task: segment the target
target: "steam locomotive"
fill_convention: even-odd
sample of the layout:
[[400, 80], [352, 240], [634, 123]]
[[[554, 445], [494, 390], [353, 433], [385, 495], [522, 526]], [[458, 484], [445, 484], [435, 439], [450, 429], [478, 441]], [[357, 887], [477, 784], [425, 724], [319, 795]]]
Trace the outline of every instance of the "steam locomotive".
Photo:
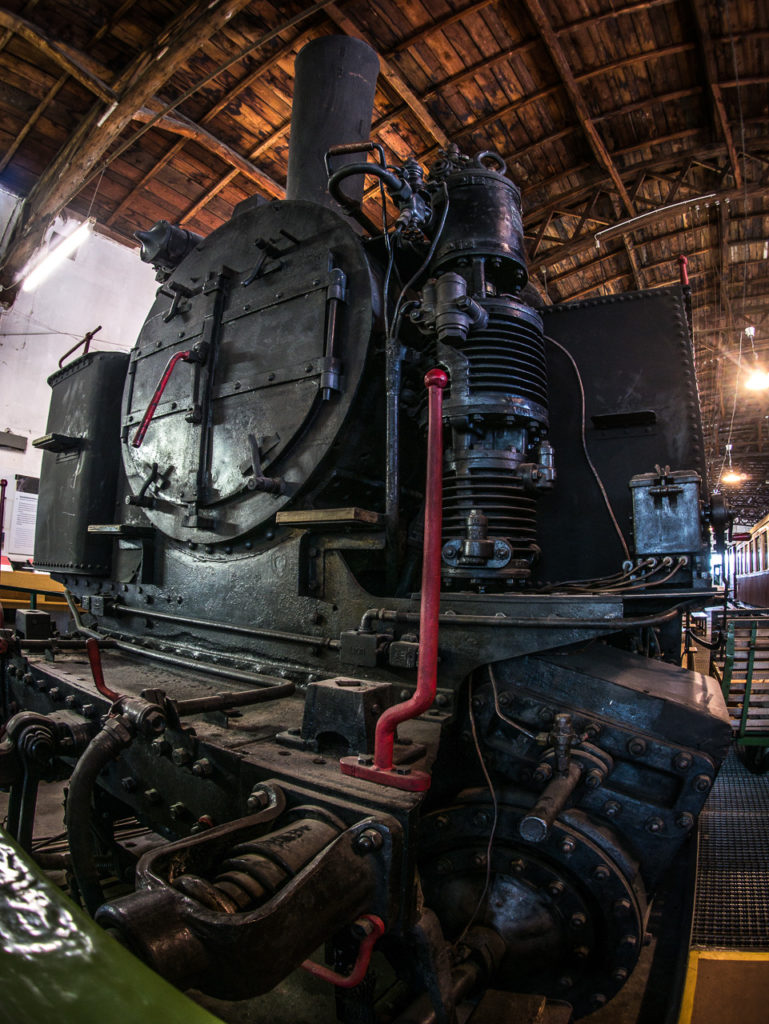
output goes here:
[[[587, 1015], [619, 991], [640, 957], [654, 889], [694, 827], [729, 742], [729, 723], [715, 682], [680, 667], [681, 615], [712, 595], [707, 570], [711, 527], [722, 520], [708, 496], [691, 345], [683, 293], [673, 288], [543, 307], [528, 286], [519, 191], [494, 152], [468, 156], [451, 145], [426, 169], [412, 159], [391, 167], [368, 136], [378, 60], [361, 41], [328, 37], [309, 44], [298, 57], [286, 201], [247, 200], [207, 239], [163, 222], [138, 236], [161, 285], [132, 354], [90, 351], [52, 376], [34, 561], [68, 587], [74, 636], [52, 638], [42, 613], [27, 612], [4, 638], [3, 697], [7, 728], [0, 773], [11, 789], [8, 829], [29, 847], [38, 779], [70, 776], [66, 815], [74, 890], [98, 922], [173, 984], [233, 1000], [266, 993], [301, 964], [337, 987], [339, 1020], [452, 1021], [457, 1004], [530, 991]], [[383, 1012], [369, 961], [373, 947], [400, 981], [400, 1001]], [[114, 826], [129, 817], [150, 828], [155, 840], [137, 862]], [[382, 190], [384, 225], [376, 228], [360, 210], [365, 181]], [[104, 894], [107, 874], [130, 882], [123, 895]], [[325, 942], [327, 966], [308, 959]]]

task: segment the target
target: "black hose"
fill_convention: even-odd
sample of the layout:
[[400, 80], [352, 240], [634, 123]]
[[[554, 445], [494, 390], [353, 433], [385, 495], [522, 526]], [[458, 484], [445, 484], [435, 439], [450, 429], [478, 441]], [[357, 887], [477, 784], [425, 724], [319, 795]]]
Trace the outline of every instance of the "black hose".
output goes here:
[[92, 916], [105, 901], [96, 863], [92, 825], [92, 796], [97, 778], [106, 765], [116, 758], [132, 742], [133, 732], [120, 717], [109, 719], [103, 728], [93, 739], [79, 760], [71, 778], [66, 810], [66, 826], [73, 873], [79, 890], [82, 904]]
[[410, 185], [393, 173], [374, 163], [362, 162], [346, 164], [330, 176], [328, 182], [328, 192], [344, 209], [357, 208], [360, 204], [342, 193], [340, 187], [342, 181], [353, 175], [373, 175], [379, 178], [393, 197], [408, 200], [412, 193]]

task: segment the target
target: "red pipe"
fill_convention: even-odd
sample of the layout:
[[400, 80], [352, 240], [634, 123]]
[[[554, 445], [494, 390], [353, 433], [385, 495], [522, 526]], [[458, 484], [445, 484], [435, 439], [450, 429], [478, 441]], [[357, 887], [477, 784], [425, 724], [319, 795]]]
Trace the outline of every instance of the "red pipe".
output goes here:
[[688, 260], [686, 256], [681, 253], [678, 257], [681, 285], [685, 287], [689, 285], [688, 268]]
[[333, 971], [327, 967], [310, 960], [304, 961], [301, 965], [307, 972], [340, 988], [348, 989], [356, 987], [362, 982], [367, 972], [374, 946], [385, 930], [384, 922], [377, 915], [368, 914], [355, 921], [366, 933], [360, 944], [356, 961], [350, 974], [345, 976]]
[[121, 695], [110, 689], [106, 684], [104, 677], [100, 654], [99, 643], [94, 637], [89, 637], [86, 642], [86, 647], [92, 673], [97, 690], [104, 696], [114, 703], [121, 698]]
[[343, 773], [398, 788], [419, 791], [429, 788], [430, 778], [427, 773], [393, 768], [393, 751], [396, 730], [399, 724], [418, 716], [431, 707], [436, 696], [441, 573], [442, 524], [442, 467], [443, 463], [442, 412], [443, 389], [448, 385], [447, 373], [437, 368], [429, 371], [425, 377], [425, 384], [428, 389], [428, 429], [424, 540], [420, 616], [420, 635], [417, 686], [411, 698], [386, 710], [376, 724], [374, 766], [361, 764], [358, 757], [343, 758], [340, 765]]
[[416, 690], [410, 699], [386, 710], [379, 719], [376, 726], [374, 763], [375, 768], [390, 770], [393, 765], [393, 750], [395, 733], [398, 725], [421, 714], [432, 706], [436, 695], [438, 644], [438, 619], [440, 600], [442, 529], [442, 392], [448, 382], [446, 372], [433, 368], [425, 377], [429, 400], [425, 517], [420, 616], [420, 641]]
[[186, 350], [174, 354], [170, 359], [160, 379], [132, 442], [132, 446], [136, 448], [140, 447], [171, 375], [179, 361], [189, 361], [192, 351]]

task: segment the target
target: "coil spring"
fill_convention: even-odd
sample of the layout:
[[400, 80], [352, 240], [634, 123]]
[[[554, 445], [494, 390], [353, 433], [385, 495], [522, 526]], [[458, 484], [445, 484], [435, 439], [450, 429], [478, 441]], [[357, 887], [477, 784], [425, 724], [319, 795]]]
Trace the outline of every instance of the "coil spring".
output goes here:
[[318, 808], [295, 808], [294, 815], [303, 812], [305, 816], [263, 837], [242, 843], [231, 848], [217, 867], [212, 881], [199, 875], [180, 875], [172, 883], [175, 888], [213, 910], [229, 914], [248, 911], [265, 903], [341, 833], [345, 826], [335, 816]]

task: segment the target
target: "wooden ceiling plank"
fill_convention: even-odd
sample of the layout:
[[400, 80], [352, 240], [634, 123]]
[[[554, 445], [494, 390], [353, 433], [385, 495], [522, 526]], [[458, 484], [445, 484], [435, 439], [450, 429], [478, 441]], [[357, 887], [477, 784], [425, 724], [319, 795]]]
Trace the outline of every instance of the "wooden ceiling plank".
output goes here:
[[568, 23], [555, 30], [557, 35], [567, 35], [586, 27], [591, 28], [608, 20], [615, 22], [618, 17], [626, 15], [634, 15], [643, 11], [673, 4], [677, 0], [640, 0], [640, 2], [632, 3], [620, 8], [616, 8], [612, 5], [611, 9], [602, 14], [594, 14], [573, 22]]
[[[531, 263], [530, 270], [535, 270], [544, 264], [553, 265], [595, 247], [595, 236], [591, 233], [585, 237], [568, 242], [556, 250], [549, 250]], [[651, 211], [646, 215], [642, 227], [648, 228], [672, 218], [680, 216], [681, 208], [660, 207], [657, 211]], [[727, 199], [736, 201], [745, 198], [746, 192], [744, 186], [742, 190], [733, 189], [715, 193], [710, 202], [714, 203], [718, 201], [722, 202]], [[764, 195], [764, 189], [757, 185], [748, 187], [747, 192], [748, 197]]]
[[248, 4], [248, 0], [200, 0], [186, 9], [173, 21], [161, 60], [156, 60], [123, 91], [114, 108], [105, 119], [99, 106], [84, 118], [67, 143], [41, 176], [27, 199], [18, 227], [6, 248], [5, 259], [0, 275], [3, 304], [10, 302], [18, 289], [17, 276], [39, 244], [50, 221], [84, 186], [109, 148], [129, 123], [134, 112], [148, 102], [162, 86], [199, 48], [205, 41], [227, 24], [230, 19]]
[[624, 117], [631, 113], [638, 111], [647, 111], [650, 106], [655, 103], [671, 103], [683, 98], [699, 94], [702, 90], [698, 87], [690, 87], [661, 94], [655, 95], [602, 112], [593, 117], [594, 122], [606, 121], [611, 118], [620, 116]]
[[69, 47], [65, 47], [51, 39], [38, 28], [24, 18], [0, 8], [0, 27], [19, 35], [79, 82], [87, 89], [104, 102], [109, 103], [115, 101], [115, 93], [102, 79], [97, 76], [86, 66], [86, 62]]
[[[22, 143], [50, 104], [68, 80], [68, 75], [64, 74], [54, 83], [40, 102], [19, 133], [14, 141], [0, 161], [0, 174], [6, 168]], [[93, 45], [106, 35], [134, 4], [136, 0], [125, 0], [112, 15], [93, 35], [89, 41], [89, 45]], [[104, 77], [103, 73], [100, 77]]]
[[[449, 138], [431, 114], [426, 106], [411, 88], [393, 62], [380, 54], [380, 72], [391, 87], [409, 107], [421, 126], [440, 147], [445, 148], [449, 142]], [[329, 3], [325, 9], [327, 15], [341, 31], [350, 36], [362, 39], [376, 50], [376, 41], [358, 26], [340, 8], [336, 3]]]
[[706, 80], [717, 122], [726, 145], [736, 187], [742, 187], [743, 179], [720, 86], [718, 80], [717, 66], [713, 44], [709, 34], [707, 10], [701, 0], [690, 0], [693, 12], [700, 50], [703, 60]]
[[[177, 112], [173, 115], [163, 114], [159, 120], [155, 122], [155, 126], [199, 143], [226, 162], [258, 184], [274, 198], [284, 198], [286, 189], [250, 161], [239, 154], [234, 149], [201, 126]], [[133, 119], [145, 123], [154, 118], [157, 112], [145, 107], [134, 113]]]
[[[280, 48], [270, 57], [250, 72], [223, 95], [221, 99], [209, 109], [199, 122], [201, 126], [207, 125], [242, 92], [253, 84], [262, 75], [287, 55], [297, 46], [314, 33], [315, 29], [308, 29]], [[130, 191], [110, 215], [106, 223], [110, 225], [114, 224], [150, 182], [178, 153], [184, 147], [184, 139], [177, 141], [142, 178]], [[252, 161], [269, 147], [261, 145], [247, 155]], [[265, 141], [271, 144], [279, 137], [279, 133], [272, 132]], [[282, 131], [289, 122], [284, 122], [281, 128]], [[215, 186], [212, 196], [218, 192]], [[225, 183], [230, 180], [227, 174]]]
[[631, 55], [613, 62], [602, 64], [588, 71], [575, 74], [576, 81], [580, 83], [596, 77], [603, 76], [621, 70], [654, 61], [692, 51], [696, 49], [696, 45], [693, 41], [671, 45], [640, 53]]
[[448, 88], [461, 83], [466, 80], [475, 78], [479, 73], [493, 70], [499, 65], [534, 48], [538, 44], [537, 40], [531, 40], [505, 49], [496, 54], [489, 56], [446, 78], [437, 83], [419, 98], [423, 100], [439, 95]]
[[119, 203], [106, 220], [107, 226], [113, 226], [120, 217], [132, 204], [135, 199], [160, 172], [180, 151], [184, 146], [186, 140], [182, 138], [177, 140], [169, 150], [144, 174], [140, 180]]
[[615, 164], [592, 121], [587, 105], [561, 45], [540, 0], [523, 0], [523, 5], [527, 10], [538, 32], [559, 75], [581, 127], [596, 158], [603, 169], [607, 172], [629, 215], [635, 216], [635, 208]]
[[214, 197], [240, 173], [238, 169], [234, 168], [221, 178], [196, 201], [193, 205], [188, 208], [178, 220], [178, 225], [183, 226], [191, 221], [207, 204]]
[[8, 166], [16, 152], [30, 132], [35, 126], [49, 104], [55, 97], [66, 82], [68, 77], [64, 75], [54, 83], [29, 117], [21, 130], [0, 160], [0, 174]]
[[384, 55], [390, 57], [424, 41], [434, 34], [455, 23], [461, 21], [470, 15], [478, 12], [496, 2], [496, 0], [476, 0], [463, 8], [437, 19], [428, 25], [414, 32], [400, 41]]

